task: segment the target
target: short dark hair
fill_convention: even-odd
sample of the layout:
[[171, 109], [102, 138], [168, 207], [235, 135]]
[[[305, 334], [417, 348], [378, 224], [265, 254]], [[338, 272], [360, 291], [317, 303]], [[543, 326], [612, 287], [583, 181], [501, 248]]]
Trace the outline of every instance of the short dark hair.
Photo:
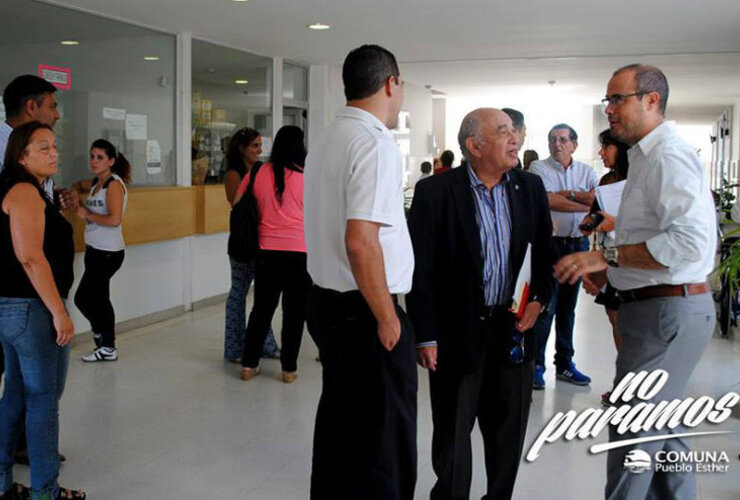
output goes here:
[[371, 96], [381, 89], [388, 78], [392, 76], [398, 79], [400, 72], [395, 57], [389, 50], [377, 45], [362, 45], [349, 53], [346, 57], [343, 65], [342, 74], [345, 96], [348, 101], [361, 99]]
[[431, 172], [432, 170], [432, 166], [431, 162], [427, 161], [425, 161], [421, 163], [421, 172], [427, 174]]
[[454, 154], [451, 150], [446, 150], [442, 152], [440, 156], [440, 160], [443, 166], [446, 166], [451, 167], [454, 161]]
[[502, 108], [501, 112], [502, 111], [508, 115], [512, 121], [513, 126], [519, 133], [523, 129], [524, 125], [524, 115], [520, 111], [510, 108]]
[[612, 135], [610, 129], [606, 129], [600, 133], [598, 137], [601, 146], [605, 147], [611, 145], [617, 146], [617, 156], [615, 170], [621, 179], [627, 179], [629, 164], [628, 153], [629, 147], [627, 144], [616, 139]]
[[562, 130], [564, 129], [569, 131], [570, 140], [576, 143], [578, 139], [578, 135], [572, 127], [564, 123], [560, 123], [553, 126], [548, 133], [548, 141], [552, 134], [556, 130]]
[[17, 77], [6, 86], [3, 93], [3, 102], [7, 118], [13, 118], [19, 116], [28, 100], [34, 100], [40, 107], [46, 94], [52, 94], [56, 92], [57, 88], [47, 81], [37, 76], [28, 74]]
[[[634, 70], [636, 85], [636, 91], [640, 93], [645, 93], [656, 92], [660, 95], [659, 104], [659, 110], [662, 115], [665, 115], [669, 93], [669, 88], [667, 80], [665, 76], [661, 70], [654, 66], [639, 64], [632, 64], [622, 67], [615, 71], [613, 77], [623, 71], [630, 70]], [[641, 94], [636, 97], [641, 100]]]

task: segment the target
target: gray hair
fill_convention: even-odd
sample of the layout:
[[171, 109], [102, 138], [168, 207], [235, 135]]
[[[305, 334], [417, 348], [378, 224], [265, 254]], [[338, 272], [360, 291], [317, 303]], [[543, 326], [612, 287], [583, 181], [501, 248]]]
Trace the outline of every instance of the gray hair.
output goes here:
[[[614, 72], [613, 76], [615, 76], [623, 71], [629, 70], [633, 70], [635, 74], [636, 88], [636, 92], [645, 93], [656, 92], [660, 95], [659, 104], [659, 110], [661, 115], [665, 115], [669, 91], [667, 79], [661, 70], [654, 66], [639, 64], [631, 64], [620, 68]], [[637, 96], [639, 100], [643, 96]]]
[[482, 139], [480, 131], [480, 121], [478, 109], [476, 109], [467, 114], [463, 119], [461, 123], [458, 135], [458, 141], [463, 157], [470, 162], [470, 153], [465, 143], [467, 138], [472, 137], [478, 142], [482, 142]]
[[573, 143], [578, 141], [578, 135], [576, 131], [569, 125], [565, 123], [560, 123], [553, 126], [548, 133], [548, 141], [555, 130], [568, 130], [570, 139]]

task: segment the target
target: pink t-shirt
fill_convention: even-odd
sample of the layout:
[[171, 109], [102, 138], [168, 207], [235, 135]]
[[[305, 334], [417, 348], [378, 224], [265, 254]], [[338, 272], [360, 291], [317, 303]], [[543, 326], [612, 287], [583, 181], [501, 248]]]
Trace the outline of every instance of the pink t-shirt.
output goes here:
[[[285, 188], [282, 195], [282, 204], [279, 203], [276, 195], [274, 174], [272, 164], [266, 163], [259, 168], [254, 187], [254, 194], [257, 204], [260, 221], [258, 232], [259, 247], [263, 250], [272, 250], [302, 252], [306, 252], [303, 218], [303, 198], [304, 178], [303, 174], [285, 168]], [[242, 180], [237, 192], [242, 195], [246, 190], [250, 177], [248, 173]]]

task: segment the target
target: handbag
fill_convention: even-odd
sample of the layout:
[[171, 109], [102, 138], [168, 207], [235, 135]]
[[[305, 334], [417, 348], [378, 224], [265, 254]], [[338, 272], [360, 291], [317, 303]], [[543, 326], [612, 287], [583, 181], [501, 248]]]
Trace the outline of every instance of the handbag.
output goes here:
[[253, 192], [255, 179], [262, 164], [257, 162], [251, 169], [249, 182], [244, 195], [232, 208], [230, 214], [230, 233], [228, 241], [228, 253], [229, 257], [240, 263], [246, 263], [255, 260], [259, 248], [258, 237], [259, 216], [256, 201]]

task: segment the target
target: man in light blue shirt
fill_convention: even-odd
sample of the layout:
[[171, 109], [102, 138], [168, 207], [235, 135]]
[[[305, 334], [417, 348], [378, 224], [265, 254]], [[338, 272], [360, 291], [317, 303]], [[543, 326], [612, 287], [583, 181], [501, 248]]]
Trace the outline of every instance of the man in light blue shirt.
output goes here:
[[[598, 184], [598, 176], [592, 167], [573, 158], [578, 138], [576, 131], [567, 124], [561, 123], [553, 127], [547, 135], [551, 156], [544, 160], [532, 162], [529, 171], [540, 176], [548, 194], [554, 229], [552, 248], [555, 260], [572, 253], [589, 249], [588, 239], [581, 233], [578, 226], [594, 202], [594, 189]], [[567, 283], [556, 285], [549, 307], [539, 318], [534, 329], [538, 342], [538, 350], [535, 362], [535, 375], [533, 385], [534, 389], [544, 389], [545, 351], [553, 319], [556, 323], [556, 351], [555, 356], [556, 378], [578, 385], [589, 385], [590, 378], [576, 369], [572, 360], [574, 355], [573, 332], [576, 305], [581, 281], [572, 285]]]

